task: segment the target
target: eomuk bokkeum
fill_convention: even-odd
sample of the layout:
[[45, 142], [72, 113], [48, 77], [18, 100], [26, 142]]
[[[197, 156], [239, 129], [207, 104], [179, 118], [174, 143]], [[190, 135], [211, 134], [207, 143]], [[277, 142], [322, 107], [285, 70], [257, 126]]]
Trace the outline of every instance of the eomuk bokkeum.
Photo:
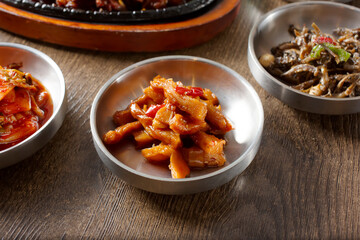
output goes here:
[[37, 131], [50, 117], [52, 115], [53, 109], [52, 101], [49, 93], [42, 84], [29, 73], [26, 73], [19, 70], [23, 65], [20, 63], [15, 63], [4, 67], [0, 66], [0, 151], [15, 145], [27, 138]]
[[103, 137], [104, 144], [115, 144], [129, 136], [135, 140], [137, 148], [142, 148], [141, 152], [145, 159], [154, 163], [168, 163], [172, 178], [184, 178], [190, 174], [190, 168], [195, 168], [218, 167], [223, 166], [226, 161], [223, 149], [226, 142], [223, 135], [234, 128], [229, 120], [222, 114], [218, 98], [208, 89], [197, 87], [184, 86], [181, 82], [174, 82], [171, 78], [167, 79], [157, 75], [150, 83], [150, 86], [143, 90], [144, 94], [135, 100], [133, 100], [126, 110], [116, 111], [113, 116], [113, 120], [117, 128], [109, 131]]

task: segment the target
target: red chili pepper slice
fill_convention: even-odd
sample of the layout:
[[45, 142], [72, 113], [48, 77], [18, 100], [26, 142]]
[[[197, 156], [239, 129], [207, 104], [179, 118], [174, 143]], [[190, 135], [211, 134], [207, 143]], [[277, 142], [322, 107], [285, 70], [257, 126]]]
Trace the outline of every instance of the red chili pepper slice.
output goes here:
[[332, 44], [336, 44], [334, 40], [332, 38], [328, 37], [321, 36], [319, 37], [318, 37], [314, 39], [314, 43], [319, 44], [328, 43]]
[[165, 104], [159, 104], [157, 105], [151, 105], [148, 109], [145, 114], [149, 117], [154, 118], [158, 110], [160, 110], [163, 106], [164, 108]]
[[187, 91], [188, 92], [190, 90], [184, 87], [181, 87], [177, 86], [175, 90], [176, 92], [182, 95], [185, 95]]
[[175, 90], [176, 90], [176, 92], [182, 95], [185, 95], [193, 97], [202, 96], [203, 96], [203, 89], [199, 87], [189, 87], [191, 88], [181, 87], [177, 86]]

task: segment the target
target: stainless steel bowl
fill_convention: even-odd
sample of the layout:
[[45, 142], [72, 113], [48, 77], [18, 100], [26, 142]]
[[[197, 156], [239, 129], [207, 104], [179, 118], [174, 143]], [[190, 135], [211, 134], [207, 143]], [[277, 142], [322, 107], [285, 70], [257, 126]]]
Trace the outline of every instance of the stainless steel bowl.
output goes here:
[[20, 69], [31, 74], [40, 81], [50, 93], [53, 101], [53, 114], [50, 118], [37, 132], [18, 144], [2, 151], [0, 151], [0, 169], [16, 163], [30, 156], [46, 144], [55, 134], [60, 127], [64, 119], [66, 113], [65, 82], [61, 70], [53, 60], [43, 53], [33, 48], [18, 44], [0, 42], [0, 65], [6, 65], [12, 63], [22, 62], [24, 66]]
[[302, 2], [290, 4], [284, 6], [273, 10], [264, 15], [253, 27], [249, 35], [248, 48], [248, 61], [249, 67], [254, 77], [261, 86], [271, 94], [291, 107], [308, 112], [323, 114], [347, 114], [360, 112], [360, 97], [356, 97], [343, 99], [313, 96], [293, 89], [272, 76], [262, 67], [258, 60], [262, 54], [269, 53], [271, 48], [281, 43], [292, 40], [288, 31], [289, 25], [292, 24], [301, 28], [304, 24], [311, 28], [311, 24], [315, 22], [323, 32], [332, 33], [337, 27], [358, 28], [360, 20], [360, 9], [345, 4], [328, 2], [315, 1], [313, 2]]
[[[257, 94], [248, 82], [234, 71], [216, 62], [197, 57], [185, 56], [167, 56], [146, 60], [132, 65], [113, 76], [100, 90], [93, 102], [90, 117], [91, 130], [95, 148], [104, 164], [115, 174], [128, 183], [138, 188], [157, 193], [168, 194], [185, 194], [205, 191], [219, 186], [229, 181], [242, 172], [251, 162], [257, 153], [260, 143], [264, 120], [262, 104]], [[123, 142], [111, 148], [104, 145], [101, 137], [109, 130], [115, 127], [112, 121], [112, 115], [117, 110], [124, 109], [129, 105], [130, 101], [143, 94], [142, 91], [157, 74], [166, 77], [171, 77], [176, 81], [180, 81], [187, 85], [192, 85], [210, 89], [218, 96], [224, 113], [234, 125], [235, 129], [226, 135], [228, 143], [225, 147], [227, 162], [224, 167], [192, 171], [190, 177], [183, 179], [172, 179], [169, 170], [165, 167], [151, 164], [146, 161], [130, 142]]]

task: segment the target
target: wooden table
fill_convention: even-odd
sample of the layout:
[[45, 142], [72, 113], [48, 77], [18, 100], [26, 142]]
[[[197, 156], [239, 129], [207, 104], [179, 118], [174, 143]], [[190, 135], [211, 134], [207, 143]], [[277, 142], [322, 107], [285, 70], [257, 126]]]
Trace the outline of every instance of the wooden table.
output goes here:
[[[290, 108], [264, 91], [255, 81], [247, 67], [247, 38], [251, 27], [257, 18], [267, 11], [287, 3], [280, 0], [265, 1], [257, 0], [244, 0], [238, 16], [230, 27], [216, 38], [199, 46], [172, 52], [148, 53], [110, 53], [73, 49], [30, 40], [0, 30], [0, 41], [20, 43], [39, 49], [50, 56], [61, 68], [66, 79], [68, 98], [68, 112], [63, 125], [53, 139], [43, 148], [30, 158], [16, 165], [0, 170], [0, 239], [75, 239], [80, 238], [103, 239], [232, 239], [236, 238], [251, 239], [327, 239], [360, 238], [360, 232], [360, 139], [360, 115], [324, 116], [302, 112]], [[99, 88], [114, 74], [133, 63], [152, 57], [170, 54], [179, 54], [199, 56], [217, 61], [230, 67], [245, 77], [254, 86], [262, 101], [265, 114], [265, 122], [262, 142], [259, 152], [249, 167], [240, 175], [227, 184], [214, 190], [193, 195], [179, 196], [158, 195], [133, 188], [113, 175], [101, 162], [93, 146], [89, 124], [89, 116], [91, 104]], [[360, 1], [353, 1], [353, 5], [360, 6]]]

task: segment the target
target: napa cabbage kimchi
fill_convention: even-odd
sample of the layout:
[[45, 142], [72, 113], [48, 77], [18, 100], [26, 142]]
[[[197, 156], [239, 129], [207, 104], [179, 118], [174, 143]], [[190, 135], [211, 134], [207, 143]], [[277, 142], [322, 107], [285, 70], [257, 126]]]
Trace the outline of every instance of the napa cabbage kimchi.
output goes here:
[[0, 66], [0, 151], [8, 148], [24, 140], [34, 133], [49, 119], [52, 114], [53, 108], [52, 101], [49, 93], [42, 84], [29, 73], [26, 73], [19, 70], [22, 64], [12, 64], [5, 67]]

